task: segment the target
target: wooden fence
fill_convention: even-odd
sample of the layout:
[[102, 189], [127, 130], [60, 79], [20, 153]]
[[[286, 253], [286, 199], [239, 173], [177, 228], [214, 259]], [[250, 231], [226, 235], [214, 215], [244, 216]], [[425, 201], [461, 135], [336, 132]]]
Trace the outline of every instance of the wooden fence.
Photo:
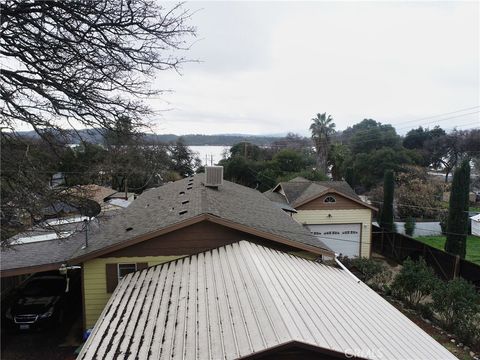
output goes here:
[[479, 289], [480, 287], [480, 266], [467, 260], [462, 259], [458, 256], [450, 254], [423, 243], [409, 236], [396, 233], [385, 232], [377, 226], [373, 226], [372, 237], [372, 251], [401, 263], [408, 257], [416, 260], [422, 256], [430, 267], [431, 266], [439, 277], [445, 280], [449, 280], [459, 276], [472, 283]]

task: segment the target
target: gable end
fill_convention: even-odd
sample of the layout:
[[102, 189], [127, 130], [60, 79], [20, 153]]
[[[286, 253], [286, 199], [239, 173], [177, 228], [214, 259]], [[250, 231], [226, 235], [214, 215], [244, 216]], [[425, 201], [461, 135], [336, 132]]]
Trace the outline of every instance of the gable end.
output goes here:
[[[336, 210], [359, 209], [365, 209], [366, 206], [358, 202], [352, 200], [338, 193], [334, 192], [328, 192], [313, 199], [301, 205], [296, 207], [296, 210]], [[334, 198], [335, 200], [334, 202], [329, 199]]]

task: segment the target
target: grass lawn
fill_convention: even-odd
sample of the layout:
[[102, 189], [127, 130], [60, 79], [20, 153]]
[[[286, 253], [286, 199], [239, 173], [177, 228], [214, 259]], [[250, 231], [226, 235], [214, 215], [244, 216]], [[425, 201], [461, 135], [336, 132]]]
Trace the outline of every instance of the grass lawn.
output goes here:
[[[466, 260], [473, 262], [480, 265], [480, 237], [469, 235], [467, 239]], [[415, 238], [424, 243], [436, 248], [443, 250], [446, 238], [445, 236], [421, 236]]]

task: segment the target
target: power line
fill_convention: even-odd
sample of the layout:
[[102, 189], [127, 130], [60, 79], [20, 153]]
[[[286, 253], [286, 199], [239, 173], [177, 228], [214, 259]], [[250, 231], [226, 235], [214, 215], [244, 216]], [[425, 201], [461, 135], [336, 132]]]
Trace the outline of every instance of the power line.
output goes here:
[[[378, 141], [382, 139], [378, 138], [370, 137], [366, 137], [356, 141], [356, 144], [363, 144], [368, 143], [374, 141]], [[458, 128], [473, 125], [480, 125], [480, 121], [475, 121], [477, 122], [468, 123], [459, 125], [452, 128], [442, 129], [445, 130], [454, 130]], [[354, 133], [353, 136], [357, 136], [359, 133], [361, 137], [361, 135], [370, 133], [370, 128], [369, 130], [359, 131]], [[340, 139], [343, 135], [343, 133], [338, 133], [334, 135]], [[397, 130], [402, 130], [402, 128], [392, 128], [396, 131]], [[446, 120], [450, 120], [454, 118], [449, 118], [447, 119], [443, 119]]]
[[[480, 106], [474, 106], [476, 107], [467, 108], [453, 112], [436, 115], [431, 116], [417, 119], [390, 124], [381, 124], [384, 125], [390, 125], [396, 129], [394, 130], [402, 130], [407, 129], [412, 127], [410, 126], [397, 128], [394, 126], [405, 124], [411, 122], [415, 122], [424, 120], [445, 115], [452, 114], [462, 111], [480, 108]], [[471, 112], [441, 119], [435, 120], [427, 123], [425, 125], [433, 124], [437, 122], [445, 121], [461, 117], [475, 114], [480, 112], [480, 109], [475, 111]], [[370, 130], [361, 130], [354, 133], [357, 134], [368, 133]], [[338, 132], [333, 136], [341, 136], [344, 131]], [[459, 126], [469, 125], [471, 124], [462, 124]], [[478, 123], [473, 123], [476, 124]]]
[[413, 122], [430, 119], [432, 118], [439, 117], [447, 115], [454, 114], [459, 112], [471, 110], [475, 109], [480, 108], [480, 106], [475, 106], [461, 109], [454, 111], [448, 112], [430, 116], [425, 117], [412, 120], [404, 121], [401, 123], [408, 123]]

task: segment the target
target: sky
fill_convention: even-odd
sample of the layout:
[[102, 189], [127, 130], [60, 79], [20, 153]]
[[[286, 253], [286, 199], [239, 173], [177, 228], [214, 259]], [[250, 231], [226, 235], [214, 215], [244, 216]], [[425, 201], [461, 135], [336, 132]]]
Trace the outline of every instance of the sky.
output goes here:
[[190, 23], [197, 28], [197, 36], [186, 56], [199, 62], [184, 64], [180, 74], [165, 71], [157, 74], [154, 84], [155, 88], [173, 90], [148, 101], [158, 113], [154, 119], [154, 132], [188, 134], [193, 133], [283, 134], [291, 131], [307, 135], [312, 116], [325, 112], [333, 117], [339, 131], [368, 118], [394, 125], [402, 135], [414, 127], [439, 125], [446, 129], [480, 127], [480, 2], [456, 2], [187, 2], [184, 6], [194, 12]]

